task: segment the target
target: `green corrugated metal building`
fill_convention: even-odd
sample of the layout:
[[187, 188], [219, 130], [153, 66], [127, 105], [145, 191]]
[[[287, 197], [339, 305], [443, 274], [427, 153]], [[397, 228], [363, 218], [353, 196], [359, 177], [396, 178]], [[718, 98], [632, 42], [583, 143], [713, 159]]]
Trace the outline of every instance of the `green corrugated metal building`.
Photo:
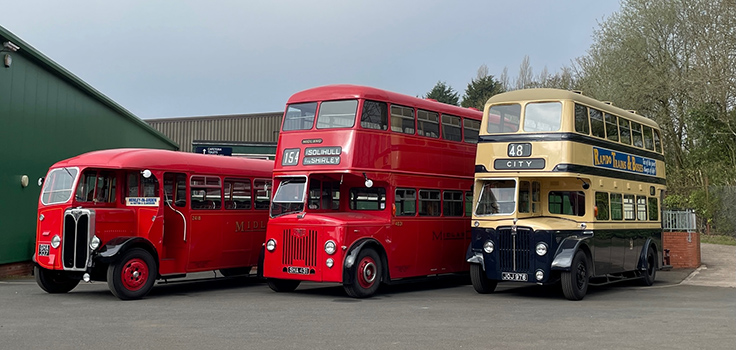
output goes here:
[[[125, 109], [5, 29], [0, 27], [0, 87], [0, 139], [4, 145], [0, 150], [0, 265], [31, 260], [34, 249], [37, 205], [40, 191], [38, 181], [56, 161], [93, 150], [126, 147], [156, 148], [178, 150], [178, 145]], [[22, 183], [26, 177], [29, 183], [24, 187]]]

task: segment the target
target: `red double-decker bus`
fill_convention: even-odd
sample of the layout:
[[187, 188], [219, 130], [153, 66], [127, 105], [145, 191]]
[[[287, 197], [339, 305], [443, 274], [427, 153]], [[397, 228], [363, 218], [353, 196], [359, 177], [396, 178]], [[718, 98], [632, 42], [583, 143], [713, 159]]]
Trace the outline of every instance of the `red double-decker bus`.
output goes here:
[[184, 277], [186, 273], [219, 269], [226, 276], [249, 273], [258, 263], [267, 224], [273, 161], [145, 149], [115, 149], [87, 153], [53, 164], [45, 178], [39, 201], [34, 273], [38, 286], [50, 293], [65, 293], [76, 287], [80, 281], [107, 281], [110, 289], [119, 299], [136, 299], [145, 296], [151, 289], [156, 279]]
[[374, 294], [382, 282], [388, 283], [408, 278], [467, 271], [469, 267], [464, 258], [469, 241], [471, 193], [475, 152], [482, 112], [368, 87], [348, 85], [317, 87], [294, 94], [287, 103], [278, 143], [274, 177], [274, 188], [264, 256], [264, 273], [270, 287], [277, 292], [292, 291], [303, 281], [332, 282], [342, 283], [347, 293], [354, 297], [366, 297]]

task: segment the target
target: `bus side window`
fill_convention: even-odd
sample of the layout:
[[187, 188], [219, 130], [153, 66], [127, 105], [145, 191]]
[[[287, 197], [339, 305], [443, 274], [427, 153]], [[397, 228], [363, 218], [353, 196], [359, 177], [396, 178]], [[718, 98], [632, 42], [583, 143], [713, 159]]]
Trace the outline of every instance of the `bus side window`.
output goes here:
[[592, 135], [602, 138], [605, 138], [605, 129], [603, 117], [603, 113], [596, 109], [590, 108], [589, 110], [590, 114], [590, 118], [591, 130]]
[[623, 220], [623, 207], [622, 194], [610, 193], [611, 219], [613, 220]]
[[473, 196], [473, 192], [467, 191], [469, 192], [465, 192], [465, 216], [467, 217], [471, 217], [472, 215]]
[[440, 190], [419, 190], [419, 216], [440, 216]]
[[595, 214], [597, 220], [609, 220], [609, 196], [607, 192], [595, 192], [595, 200], [596, 210]]
[[172, 205], [179, 207], [186, 207], [186, 174], [164, 173], [164, 187], [166, 198]]
[[648, 220], [647, 219], [647, 197], [643, 196], [638, 196], [636, 197], [637, 203], [637, 220], [644, 221]]
[[190, 185], [191, 191], [191, 209], [213, 210], [221, 208], [222, 200], [222, 190], [220, 178], [215, 176], [192, 176]]
[[388, 108], [386, 103], [366, 100], [363, 106], [363, 110], [361, 116], [361, 127], [368, 129], [387, 130], [388, 126]]
[[588, 109], [586, 106], [575, 104], [575, 131], [584, 134], [589, 134], [589, 124]]
[[396, 189], [395, 196], [396, 216], [414, 216], [416, 213], [416, 190], [412, 189]]
[[396, 105], [391, 105], [391, 130], [397, 132], [409, 134], [415, 134], [415, 124], [414, 109], [409, 107], [405, 107]]
[[253, 188], [255, 195], [255, 204], [254, 206], [256, 210], [268, 210], [270, 203], [270, 197], [268, 189], [272, 188], [271, 181], [270, 179], [255, 179]]
[[226, 178], [224, 183], [225, 187], [225, 209], [230, 210], [244, 210], [251, 209], [252, 206], [251, 201], [251, 184], [249, 179], [238, 179]]
[[443, 191], [443, 216], [463, 216], [463, 193], [460, 191]]
[[655, 197], [649, 197], [648, 200], [648, 206], [649, 220], [654, 221], [655, 221], [659, 220], [658, 216], [659, 212], [658, 205], [658, 199]]
[[633, 220], [637, 217], [635, 217], [634, 199], [634, 195], [624, 195], [623, 200], [623, 205], [624, 219], [627, 220]]

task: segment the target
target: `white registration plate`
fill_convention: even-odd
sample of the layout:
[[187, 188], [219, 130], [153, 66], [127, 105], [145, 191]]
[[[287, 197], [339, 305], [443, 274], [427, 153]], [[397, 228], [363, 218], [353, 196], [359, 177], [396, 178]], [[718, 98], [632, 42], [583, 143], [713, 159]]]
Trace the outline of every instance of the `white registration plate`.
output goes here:
[[292, 274], [309, 275], [310, 273], [310, 269], [307, 267], [288, 267], [287, 269], [287, 273]]
[[521, 281], [525, 282], [528, 281], [528, 274], [524, 273], [523, 273], [502, 272], [502, 280], [511, 281]]
[[39, 244], [38, 249], [38, 255], [41, 256], [49, 256], [50, 246], [49, 244]]

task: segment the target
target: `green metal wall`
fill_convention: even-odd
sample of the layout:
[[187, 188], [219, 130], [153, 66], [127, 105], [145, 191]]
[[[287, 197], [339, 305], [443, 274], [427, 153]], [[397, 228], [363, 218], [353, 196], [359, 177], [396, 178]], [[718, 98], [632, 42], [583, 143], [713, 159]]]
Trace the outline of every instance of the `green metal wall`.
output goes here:
[[[9, 68], [0, 64], [0, 166], [0, 264], [30, 260], [34, 250], [37, 205], [40, 191], [37, 180], [45, 175], [49, 167], [59, 160], [92, 150], [126, 147], [177, 149], [177, 145], [144, 123], [121, 107], [8, 32], [0, 26], [0, 40], [4, 42], [10, 40], [22, 48], [17, 52], [0, 52], [0, 62], [5, 54], [12, 55], [12, 64]], [[30, 179], [28, 187], [21, 187], [21, 178], [25, 174]]]

